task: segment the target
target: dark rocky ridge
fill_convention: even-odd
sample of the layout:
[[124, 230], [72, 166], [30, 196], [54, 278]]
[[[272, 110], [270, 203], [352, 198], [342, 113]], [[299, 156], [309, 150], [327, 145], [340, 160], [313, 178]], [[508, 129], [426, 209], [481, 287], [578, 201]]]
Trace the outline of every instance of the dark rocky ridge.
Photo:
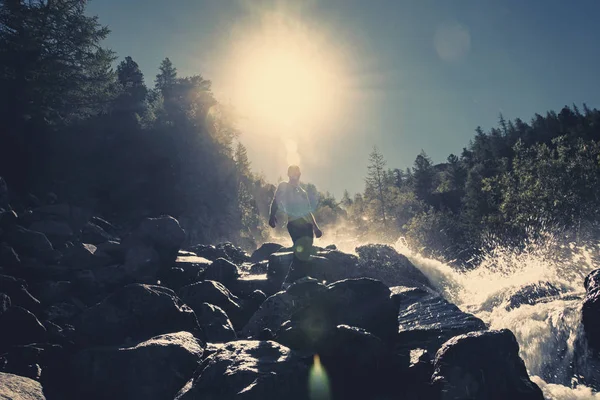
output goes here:
[[[387, 245], [359, 246], [354, 256], [332, 248], [316, 249], [307, 276], [281, 291], [292, 253], [276, 244], [265, 245], [251, 256], [230, 243], [194, 246], [181, 250], [186, 235], [175, 219], [167, 216], [145, 219], [129, 231], [121, 231], [102, 219], [72, 205], [57, 203], [15, 213], [7, 203], [0, 212], [0, 395], [7, 398], [88, 399], [309, 399], [328, 390], [330, 399], [463, 399], [476, 392], [479, 399], [496, 392], [521, 399], [542, 399], [540, 390], [530, 380], [518, 354], [518, 345], [509, 331], [491, 332], [474, 316], [464, 313], [437, 293], [427, 278], [403, 256]], [[410, 361], [413, 352], [421, 352], [418, 361]], [[500, 383], [498, 376], [510, 376]]]

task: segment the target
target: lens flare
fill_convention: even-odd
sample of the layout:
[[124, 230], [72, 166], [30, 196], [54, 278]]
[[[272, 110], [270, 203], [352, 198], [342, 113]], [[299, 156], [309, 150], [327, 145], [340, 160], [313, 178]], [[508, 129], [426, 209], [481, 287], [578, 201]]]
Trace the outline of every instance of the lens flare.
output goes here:
[[310, 400], [330, 400], [331, 398], [329, 379], [325, 370], [321, 363], [319, 355], [315, 355], [309, 376], [309, 396]]

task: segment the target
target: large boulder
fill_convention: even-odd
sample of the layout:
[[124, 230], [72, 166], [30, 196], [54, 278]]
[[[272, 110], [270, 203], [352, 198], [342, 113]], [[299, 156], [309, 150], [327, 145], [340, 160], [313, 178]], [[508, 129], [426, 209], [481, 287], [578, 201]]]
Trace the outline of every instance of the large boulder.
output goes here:
[[20, 255], [26, 255], [38, 258], [45, 261], [51, 261], [56, 260], [58, 255], [51, 243], [43, 233], [27, 229], [20, 226], [16, 225], [6, 231], [4, 236], [7, 243], [13, 247]]
[[389, 347], [377, 337], [362, 329], [345, 325], [339, 325], [328, 332], [316, 343], [311, 328], [294, 325], [290, 322], [285, 325], [285, 329], [278, 334], [277, 341], [286, 346], [303, 354], [318, 355], [323, 366], [329, 378], [333, 398], [394, 398], [395, 386], [400, 372], [400, 360], [395, 358]]
[[582, 312], [582, 321], [589, 349], [593, 351], [596, 355], [600, 354], [600, 268], [591, 272], [585, 279], [584, 284], [586, 291], [586, 296], [583, 303]]
[[199, 364], [203, 353], [203, 346], [190, 332], [178, 332], [155, 337], [130, 347], [104, 347], [87, 349], [75, 355], [72, 364], [74, 392], [77, 398], [85, 399], [144, 400], [154, 400], [172, 399], [175, 395], [192, 376]]
[[277, 252], [270, 255], [268, 260], [267, 273], [267, 278], [271, 284], [275, 287], [281, 288], [281, 284], [282, 285], [288, 273], [291, 264], [294, 258], [294, 252]]
[[72, 238], [74, 234], [74, 232], [70, 225], [66, 221], [46, 220], [40, 220], [32, 223], [29, 227], [29, 229], [39, 232], [44, 233], [49, 240], [55, 245], [59, 245], [66, 242]]
[[97, 345], [119, 345], [138, 342], [157, 335], [181, 331], [187, 331], [199, 336], [201, 332], [194, 312], [178, 298], [172, 290], [158, 286], [138, 284], [131, 284], [114, 293], [96, 305], [85, 310], [79, 317], [75, 325], [81, 344], [88, 346]]
[[157, 281], [157, 276], [162, 267], [161, 257], [154, 247], [144, 244], [130, 247], [127, 251], [125, 257], [125, 263], [123, 264], [123, 268], [126, 274], [137, 282], [148, 283], [153, 283]]
[[203, 272], [199, 275], [202, 280], [210, 280], [219, 282], [228, 287], [237, 279], [240, 277], [240, 272], [237, 266], [233, 263], [223, 258], [218, 258], [205, 268]]
[[31, 214], [26, 218], [32, 222], [32, 224], [39, 221], [50, 221], [65, 222], [70, 227], [73, 232], [79, 232], [92, 217], [91, 210], [63, 203], [59, 204], [51, 204], [35, 208]]
[[19, 306], [34, 312], [38, 311], [40, 306], [40, 301], [29, 292], [27, 284], [24, 280], [7, 275], [0, 275], [0, 292], [4, 293], [10, 297], [12, 305]]
[[180, 391], [174, 399], [179, 400], [190, 400], [194, 399], [217, 400], [242, 399], [249, 400], [280, 399], [299, 400], [308, 398], [308, 367], [286, 347], [271, 341], [236, 341], [224, 345], [204, 360], [190, 381]]
[[83, 242], [92, 244], [96, 245], [115, 240], [115, 237], [105, 231], [103, 228], [96, 224], [91, 222], [87, 222], [83, 228], [81, 238]]
[[486, 325], [482, 320], [470, 314], [463, 312], [455, 305], [447, 301], [437, 293], [426, 288], [393, 287], [392, 292], [392, 299], [399, 305], [398, 320], [399, 328], [398, 343], [406, 349], [422, 348], [434, 354], [444, 342], [455, 336], [474, 331], [486, 330]]
[[11, 301], [9, 296], [4, 293], [0, 293], [0, 315], [1, 315], [8, 310], [11, 306]]
[[69, 243], [63, 252], [63, 256], [61, 260], [61, 265], [65, 265], [77, 269], [88, 269], [103, 266], [104, 260], [96, 255], [97, 249], [95, 245], [76, 242], [77, 243]]
[[264, 329], [268, 329], [273, 332], [277, 331], [282, 324], [291, 318], [294, 313], [308, 305], [311, 299], [318, 293], [326, 290], [326, 286], [313, 279], [304, 279], [293, 284], [285, 291], [279, 292], [269, 297], [262, 303], [257, 311], [252, 316], [242, 331], [242, 335], [247, 338], [257, 338]]
[[264, 260], [268, 260], [269, 256], [274, 253], [280, 250], [283, 246], [277, 243], [264, 243], [256, 250], [252, 254], [249, 261], [253, 263], [257, 263]]
[[519, 356], [519, 346], [515, 337], [510, 330], [473, 332], [455, 337], [446, 342], [436, 354], [434, 365], [435, 371], [432, 377], [432, 382], [439, 390], [441, 400], [473, 399], [478, 400], [544, 400], [543, 394], [539, 387], [530, 380], [523, 360]]
[[40, 383], [32, 379], [7, 373], [0, 372], [0, 399], [13, 400], [46, 400]]
[[359, 256], [358, 266], [361, 276], [369, 277], [381, 281], [389, 287], [398, 286], [427, 287], [433, 287], [426, 276], [417, 268], [403, 255], [398, 253], [395, 249], [388, 245], [376, 244], [371, 244], [357, 247], [356, 251]]
[[201, 244], [193, 246], [189, 249], [197, 255], [205, 258], [211, 261], [214, 261], [219, 258], [223, 258], [237, 265], [239, 265], [250, 260], [250, 256], [241, 249], [229, 242], [226, 242], [215, 245], [205, 245]]
[[185, 239], [185, 233], [176, 219], [169, 216], [164, 216], [156, 218], [145, 218], [139, 225], [123, 242], [127, 247], [136, 247], [140, 245], [145, 245], [154, 248], [157, 252], [163, 265], [170, 266], [175, 260], [181, 246]]
[[240, 304], [240, 299], [235, 296], [224, 286], [221, 283], [213, 281], [203, 281], [185, 286], [178, 291], [178, 295], [184, 303], [188, 305], [197, 313], [201, 313], [204, 302], [218, 306], [226, 312], [234, 326], [238, 329], [244, 324], [242, 307]]
[[225, 312], [219, 307], [208, 303], [204, 303], [196, 313], [198, 320], [206, 341], [212, 343], [222, 343], [232, 341], [237, 339], [236, 333], [230, 320]]
[[395, 340], [398, 331], [397, 308], [390, 296], [390, 290], [382, 282], [366, 278], [339, 281], [328, 285], [325, 290], [318, 293], [310, 299], [306, 307], [293, 314], [291, 320], [295, 324], [308, 327], [317, 335], [321, 332], [325, 332], [338, 325], [348, 325], [364, 329], [386, 342], [391, 342]]
[[2, 242], [4, 243], [0, 243], [0, 267], [5, 267], [11, 269], [17, 268], [21, 266], [21, 260], [19, 256], [13, 248], [6, 243]]
[[12, 306], [0, 315], [0, 354], [5, 350], [15, 345], [25, 345], [33, 343], [38, 343], [45, 342], [47, 337], [47, 331], [34, 314], [23, 308], [15, 306]]

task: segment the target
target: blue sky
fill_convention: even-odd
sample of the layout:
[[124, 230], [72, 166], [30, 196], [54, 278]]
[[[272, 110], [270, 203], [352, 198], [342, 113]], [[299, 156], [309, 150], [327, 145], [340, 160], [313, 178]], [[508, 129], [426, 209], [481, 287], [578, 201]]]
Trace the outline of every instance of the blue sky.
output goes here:
[[[349, 61], [344, 67], [354, 86], [363, 95], [327, 131], [298, 141], [304, 180], [315, 183], [321, 191], [329, 190], [339, 196], [346, 187], [353, 193], [363, 189], [369, 150], [375, 145], [383, 152], [389, 167], [408, 168], [422, 148], [436, 162], [443, 162], [450, 153], [459, 154], [472, 137], [477, 126], [487, 129], [496, 125], [500, 112], [508, 119], [519, 117], [527, 121], [537, 112], [541, 113], [567, 105], [587, 103], [591, 107], [600, 107], [598, 68], [600, 64], [600, 26], [597, 22], [600, 11], [600, 2], [589, 0], [570, 2], [549, 0], [529, 1], [448, 0], [442, 1], [313, 0], [294, 3], [294, 17], [306, 22], [307, 26], [326, 33], [332, 49], [342, 49]], [[229, 95], [228, 77], [223, 75], [224, 57], [240, 25], [255, 9], [268, 10], [276, 1], [192, 0], [96, 0], [89, 3], [88, 13], [99, 17], [112, 31], [105, 44], [122, 58], [129, 55], [140, 64], [148, 84], [152, 84], [161, 60], [168, 55], [182, 75], [200, 74], [211, 80], [217, 97], [224, 101]], [[268, 139], [252, 132], [242, 132], [241, 140], [247, 147], [254, 168], [272, 181], [285, 174], [285, 158], [280, 156], [282, 144], [272, 137]]]

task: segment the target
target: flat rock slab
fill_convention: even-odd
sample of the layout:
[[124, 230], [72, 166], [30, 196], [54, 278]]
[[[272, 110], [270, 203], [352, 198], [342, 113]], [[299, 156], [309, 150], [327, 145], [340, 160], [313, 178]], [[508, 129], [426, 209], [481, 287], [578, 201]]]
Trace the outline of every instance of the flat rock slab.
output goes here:
[[41, 384], [33, 379], [23, 377], [7, 373], [0, 372], [0, 399], [5, 400], [45, 400]]

